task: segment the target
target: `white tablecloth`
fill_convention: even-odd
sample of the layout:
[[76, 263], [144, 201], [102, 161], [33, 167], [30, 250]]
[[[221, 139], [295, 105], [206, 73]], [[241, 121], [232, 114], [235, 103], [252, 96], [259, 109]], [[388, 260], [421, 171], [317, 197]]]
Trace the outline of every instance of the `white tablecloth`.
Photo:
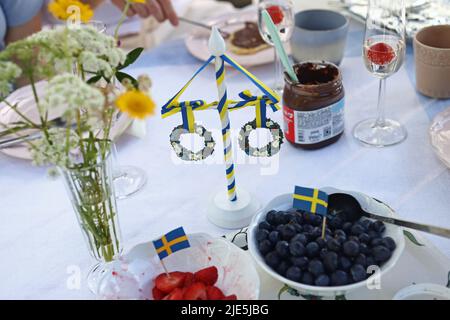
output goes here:
[[[235, 146], [237, 184], [255, 193], [263, 203], [284, 192], [292, 192], [294, 185], [321, 187], [330, 186], [364, 192], [388, 203], [404, 218], [450, 227], [450, 173], [435, 156], [429, 143], [428, 128], [433, 115], [450, 105], [449, 101], [436, 101], [421, 96], [413, 89], [412, 56], [408, 55], [405, 68], [388, 80], [387, 113], [405, 124], [409, 133], [408, 140], [400, 145], [384, 149], [374, 149], [361, 146], [351, 137], [351, 130], [358, 121], [375, 114], [377, 81], [365, 70], [361, 57], [361, 27], [353, 24], [342, 69], [346, 91], [346, 132], [338, 143], [319, 151], [302, 151], [286, 143], [278, 156], [268, 160], [255, 161], [246, 157]], [[0, 291], [0, 298], [69, 299], [93, 298], [86, 286], [85, 276], [94, 261], [90, 258], [61, 180], [52, 181], [46, 178], [46, 169], [33, 167], [26, 161], [12, 159], [0, 154]], [[181, 225], [189, 232], [206, 232], [218, 236], [226, 232], [209, 223], [205, 215], [205, 204], [214, 191], [225, 186], [224, 167], [221, 161], [221, 140], [218, 129], [220, 125], [218, 115], [213, 111], [196, 112], [196, 119], [214, 132], [217, 145], [215, 156], [206, 164], [182, 163], [176, 159], [169, 144], [168, 137], [173, 127], [181, 123], [180, 115], [164, 120], [157, 116], [149, 119], [147, 138], [140, 140], [123, 136], [118, 145], [120, 162], [141, 167], [148, 173], [149, 182], [145, 189], [134, 197], [118, 203], [125, 250], [141, 242], [150, 240], [164, 232]], [[160, 106], [167, 101], [184, 83], [201, 63], [188, 55], [181, 41], [174, 41], [144, 55], [137, 64], [134, 74], [149, 73], [154, 81], [153, 94]], [[216, 99], [216, 91], [213, 80], [213, 68], [208, 68], [193, 84], [185, 98], [189, 99], [202, 98], [210, 101]], [[254, 118], [254, 112], [250, 109], [231, 113], [231, 121], [235, 139], [240, 126]], [[252, 87], [234, 71], [226, 73], [230, 94]], [[271, 78], [273, 70], [271, 65], [250, 69], [260, 78], [267, 81]], [[440, 250], [450, 257], [450, 241], [437, 237], [429, 237]], [[282, 124], [282, 112], [269, 116]], [[81, 271], [81, 282], [78, 288], [76, 279]]]

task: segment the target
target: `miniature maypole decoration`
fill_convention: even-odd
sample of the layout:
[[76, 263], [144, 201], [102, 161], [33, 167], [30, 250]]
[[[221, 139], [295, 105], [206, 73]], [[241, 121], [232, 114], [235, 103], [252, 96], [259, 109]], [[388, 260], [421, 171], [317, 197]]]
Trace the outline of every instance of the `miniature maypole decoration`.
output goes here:
[[[209, 43], [209, 48], [211, 52], [211, 56], [194, 74], [181, 90], [164, 105], [161, 112], [163, 119], [181, 112], [182, 125], [175, 127], [170, 135], [170, 142], [174, 151], [179, 158], [186, 161], [200, 161], [205, 159], [214, 152], [215, 142], [210, 131], [195, 123], [194, 112], [198, 111], [215, 109], [218, 113], [221, 121], [224, 158], [226, 169], [227, 190], [221, 191], [211, 198], [207, 211], [209, 220], [220, 227], [236, 229], [247, 226], [250, 222], [252, 217], [261, 207], [259, 201], [247, 191], [236, 185], [235, 173], [229, 112], [249, 107], [255, 107], [255, 120], [245, 125], [238, 138], [240, 147], [247, 155], [255, 157], [269, 157], [278, 153], [283, 142], [283, 134], [279, 125], [275, 122], [266, 118], [267, 108], [271, 108], [274, 113], [280, 109], [278, 103], [280, 99], [278, 95], [247, 70], [229, 57], [226, 53], [225, 42], [217, 28], [213, 27]], [[179, 99], [197, 76], [209, 66], [213, 61], [215, 65], [215, 76], [219, 100], [209, 103], [203, 100], [184, 101], [180, 102]], [[253, 96], [249, 90], [245, 90], [239, 93], [240, 100], [236, 101], [228, 99], [227, 89], [225, 77], [226, 72], [225, 64], [227, 64], [242, 74], [262, 92], [262, 96]], [[273, 139], [264, 147], [258, 148], [250, 146], [249, 138], [250, 132], [259, 128], [269, 129]], [[181, 145], [181, 136], [188, 133], [196, 134], [204, 139], [204, 149], [194, 152]]]

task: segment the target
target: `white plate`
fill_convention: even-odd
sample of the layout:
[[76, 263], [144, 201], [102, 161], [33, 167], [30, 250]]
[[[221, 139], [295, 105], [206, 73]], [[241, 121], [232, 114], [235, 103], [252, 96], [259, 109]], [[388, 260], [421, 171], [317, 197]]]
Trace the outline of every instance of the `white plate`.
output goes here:
[[[177, 252], [164, 259], [164, 263], [169, 271], [194, 272], [209, 266], [214, 266], [218, 268], [219, 277], [216, 285], [227, 295], [235, 294], [239, 300], [258, 300], [260, 289], [260, 282], [257, 270], [251, 258], [247, 253], [223, 238], [214, 238], [205, 234], [192, 234], [188, 236], [191, 247]], [[110, 263], [104, 277], [99, 281], [98, 292], [98, 297], [102, 299], [142, 299], [147, 300], [152, 299], [152, 289], [154, 285], [154, 278], [164, 272], [152, 242], [147, 242], [136, 246], [132, 249], [118, 261]]]
[[[230, 33], [238, 29], [242, 28], [245, 22], [257, 22], [257, 14], [256, 10], [248, 10], [240, 12], [232, 13], [207, 20], [202, 22], [212, 26], [216, 25], [223, 31]], [[195, 57], [205, 62], [211, 55], [208, 47], [209, 33], [207, 30], [197, 29], [185, 40], [185, 44], [189, 52]], [[230, 57], [240, 64], [248, 67], [266, 64], [274, 62], [274, 49], [271, 47], [250, 55], [238, 55], [228, 50], [227, 53]]]
[[[17, 108], [30, 119], [36, 123], [40, 123], [39, 116], [34, 97], [32, 91], [31, 86], [25, 86], [13, 92], [6, 100], [13, 105], [17, 103]], [[28, 160], [32, 159], [31, 155], [26, 144], [18, 144], [13, 147], [4, 149], [0, 149], [0, 152], [12, 157]], [[111, 130], [110, 138], [114, 140], [124, 133], [126, 129], [130, 126], [132, 120], [123, 113], [116, 122]], [[0, 103], [0, 123], [7, 125], [22, 120], [20, 116], [10, 108], [3, 103]], [[61, 116], [62, 110], [56, 106], [49, 111], [49, 120], [54, 119]], [[36, 84], [36, 91], [38, 92], [38, 96], [42, 96], [47, 83], [46, 81], [41, 81]], [[20, 135], [33, 132], [31, 129], [20, 133]], [[4, 129], [1, 127], [0, 131]]]
[[[271, 210], [286, 210], [292, 208], [292, 193], [281, 195], [272, 200], [267, 205], [259, 214], [257, 214], [249, 227], [249, 236], [248, 243], [250, 252], [260, 267], [270, 276], [307, 295], [311, 295], [323, 297], [333, 297], [347, 294], [349, 292], [366, 287], [366, 283], [372, 283], [377, 274], [370, 276], [367, 280], [345, 286], [325, 287], [311, 286], [292, 281], [280, 275], [267, 266], [257, 247], [255, 237], [255, 233], [260, 222], [264, 220], [267, 212]], [[329, 194], [338, 193], [344, 193], [349, 194], [355, 197], [365, 211], [374, 213], [379, 215], [393, 217], [395, 214], [392, 209], [368, 196], [361, 193], [349, 191], [344, 191], [328, 187], [321, 189]], [[396, 248], [393, 253], [391, 258], [381, 266], [379, 276], [381, 279], [393, 268], [399, 259], [405, 247], [405, 242], [403, 234], [403, 229], [394, 225], [386, 224], [386, 230], [384, 235], [393, 238], [396, 244]]]
[[424, 283], [422, 284], [417, 284], [406, 287], [401, 290], [394, 296], [393, 300], [450, 300], [450, 288], [430, 283]]
[[429, 131], [432, 145], [435, 152], [440, 159], [444, 162], [446, 166], [450, 168], [450, 107], [437, 115], [434, 119]]

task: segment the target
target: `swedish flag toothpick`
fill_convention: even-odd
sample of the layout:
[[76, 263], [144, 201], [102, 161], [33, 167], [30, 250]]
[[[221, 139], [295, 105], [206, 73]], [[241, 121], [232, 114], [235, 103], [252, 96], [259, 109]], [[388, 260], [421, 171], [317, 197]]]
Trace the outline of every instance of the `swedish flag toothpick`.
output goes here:
[[317, 214], [323, 216], [322, 233], [322, 238], [325, 238], [326, 221], [328, 210], [328, 194], [318, 189], [314, 189], [296, 186], [293, 195], [293, 207], [313, 214]]

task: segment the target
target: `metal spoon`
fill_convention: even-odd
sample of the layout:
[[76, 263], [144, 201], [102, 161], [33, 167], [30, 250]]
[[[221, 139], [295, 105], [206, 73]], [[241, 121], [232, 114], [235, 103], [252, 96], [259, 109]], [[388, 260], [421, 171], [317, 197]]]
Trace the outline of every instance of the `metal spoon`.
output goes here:
[[359, 202], [352, 196], [348, 194], [337, 193], [329, 195], [329, 206], [334, 214], [340, 213], [345, 215], [348, 220], [354, 221], [358, 219], [362, 216], [395, 225], [413, 229], [448, 238], [450, 238], [450, 230], [445, 228], [397, 219], [395, 218], [382, 216], [367, 212], [363, 210]]

